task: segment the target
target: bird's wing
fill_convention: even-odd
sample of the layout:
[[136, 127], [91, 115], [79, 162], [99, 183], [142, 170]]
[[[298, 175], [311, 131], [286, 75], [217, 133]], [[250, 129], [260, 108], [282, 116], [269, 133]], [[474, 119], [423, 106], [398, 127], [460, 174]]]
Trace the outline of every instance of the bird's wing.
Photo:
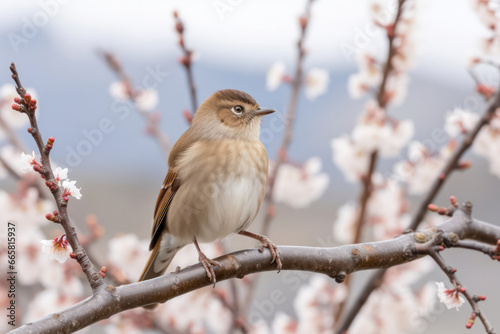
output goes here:
[[177, 177], [177, 172], [170, 168], [163, 183], [161, 190], [158, 196], [155, 208], [154, 215], [154, 221], [151, 240], [149, 250], [153, 249], [160, 238], [162, 234], [166, 227], [167, 212], [175, 194], [180, 185], [180, 181]]

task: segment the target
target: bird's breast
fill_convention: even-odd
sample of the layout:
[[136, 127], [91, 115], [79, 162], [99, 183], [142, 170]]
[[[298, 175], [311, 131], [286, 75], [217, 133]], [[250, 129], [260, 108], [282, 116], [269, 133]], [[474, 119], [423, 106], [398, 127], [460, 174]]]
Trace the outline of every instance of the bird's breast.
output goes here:
[[268, 175], [268, 163], [266, 151], [260, 141], [251, 142], [245, 141], [226, 140], [214, 142], [198, 142], [188, 149], [179, 159], [179, 176], [182, 184], [175, 196], [169, 211], [168, 220], [169, 232], [187, 239], [195, 236], [201, 241], [208, 242], [223, 238], [230, 234], [246, 228], [254, 219], [259, 209], [265, 194]]

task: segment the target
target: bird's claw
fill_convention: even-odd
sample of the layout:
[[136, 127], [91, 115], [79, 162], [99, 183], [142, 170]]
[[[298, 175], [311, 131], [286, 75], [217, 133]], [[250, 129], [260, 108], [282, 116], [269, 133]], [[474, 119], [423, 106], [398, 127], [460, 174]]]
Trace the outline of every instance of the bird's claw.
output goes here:
[[213, 283], [213, 287], [215, 287], [216, 283], [216, 276], [213, 267], [216, 266], [220, 268], [220, 264], [217, 262], [208, 258], [205, 254], [201, 253], [200, 253], [199, 257], [199, 261], [203, 266], [206, 272], [208, 279]]
[[278, 269], [278, 273], [280, 272], [282, 268], [282, 264], [278, 248], [270, 239], [264, 236], [262, 236], [261, 241], [261, 245], [259, 246], [259, 250], [262, 254], [264, 248], [268, 248], [270, 250], [272, 257], [270, 264], [271, 262], [271, 264], [275, 262], [277, 265]]

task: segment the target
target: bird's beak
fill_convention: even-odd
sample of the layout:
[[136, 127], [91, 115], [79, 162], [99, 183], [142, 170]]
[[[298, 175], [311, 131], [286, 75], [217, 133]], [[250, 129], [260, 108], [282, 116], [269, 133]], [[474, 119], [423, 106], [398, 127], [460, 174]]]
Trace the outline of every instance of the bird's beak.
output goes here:
[[258, 108], [253, 112], [253, 116], [262, 116], [270, 114], [275, 112], [275, 110], [270, 108]]

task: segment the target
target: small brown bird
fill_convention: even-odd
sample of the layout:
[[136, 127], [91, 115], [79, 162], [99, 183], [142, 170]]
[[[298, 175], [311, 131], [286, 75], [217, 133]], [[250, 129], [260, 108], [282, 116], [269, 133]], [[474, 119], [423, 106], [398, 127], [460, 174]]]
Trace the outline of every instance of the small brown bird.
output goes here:
[[190, 127], [173, 146], [169, 156], [169, 169], [158, 197], [154, 213], [154, 222], [150, 247], [152, 252], [139, 281], [151, 279], [163, 274], [177, 252], [186, 245], [193, 242], [199, 254], [199, 260], [204, 267], [209, 279], [215, 284], [216, 279], [213, 267], [220, 265], [206, 256], [200, 249], [198, 242], [212, 242], [236, 233], [256, 239], [261, 242], [261, 252], [265, 246], [272, 254], [272, 263], [276, 261], [278, 269], [281, 269], [281, 260], [276, 246], [267, 237], [245, 231], [257, 215], [265, 195], [268, 177], [268, 160], [266, 151], [259, 138], [261, 116], [273, 113], [273, 109], [261, 108], [251, 96], [241, 91], [228, 89], [215, 92], [201, 104], [194, 117]]

